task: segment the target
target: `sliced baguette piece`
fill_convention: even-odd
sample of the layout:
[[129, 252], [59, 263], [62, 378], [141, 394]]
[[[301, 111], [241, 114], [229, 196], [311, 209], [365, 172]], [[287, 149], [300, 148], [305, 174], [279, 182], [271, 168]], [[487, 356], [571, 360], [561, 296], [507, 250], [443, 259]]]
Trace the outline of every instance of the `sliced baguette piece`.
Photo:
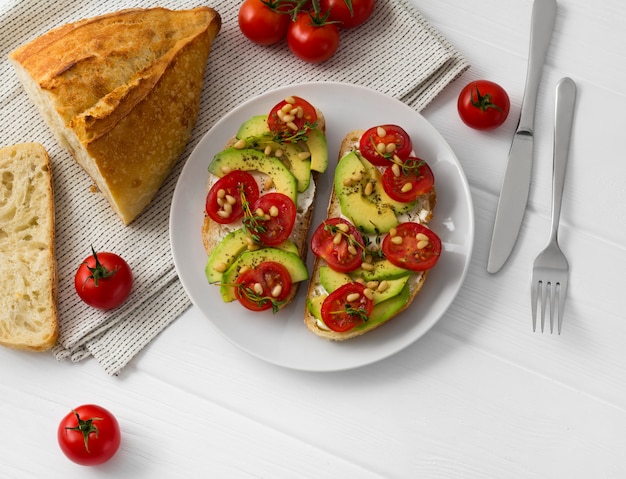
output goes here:
[[199, 7], [191, 10], [145, 9], [129, 9], [83, 20], [54, 29], [11, 52], [9, 57], [25, 90], [62, 146], [69, 150], [77, 162], [89, 175], [125, 225], [131, 223], [151, 201], [185, 148], [197, 118], [206, 62], [214, 39], [220, 30], [221, 20], [217, 11], [207, 7]]
[[[322, 338], [334, 341], [342, 341], [362, 335], [377, 328], [391, 320], [407, 309], [415, 299], [426, 279], [428, 271], [418, 273], [411, 273], [407, 282], [408, 292], [404, 305], [384, 319], [377, 322], [364, 325], [345, 332], [336, 332], [329, 329], [318, 321], [306, 305], [304, 314], [304, 323], [309, 330]], [[435, 187], [430, 192], [418, 199], [415, 209], [419, 214], [420, 222], [427, 224], [432, 217], [437, 198]], [[308, 299], [317, 297], [323, 294], [327, 294], [321, 284], [320, 277], [320, 268], [329, 264], [323, 259], [316, 256], [314, 263], [307, 294]], [[355, 130], [350, 132], [345, 136], [340, 148], [338, 160], [358, 147], [359, 139], [364, 132], [363, 130]], [[333, 188], [331, 192], [327, 213], [327, 218], [342, 216], [339, 200]]]
[[0, 260], [2, 274], [0, 300], [0, 345], [16, 349], [38, 351], [48, 350], [56, 343], [59, 330], [57, 314], [57, 266], [55, 254], [55, 225], [52, 174], [48, 154], [42, 145], [35, 143], [27, 143], [0, 148]]

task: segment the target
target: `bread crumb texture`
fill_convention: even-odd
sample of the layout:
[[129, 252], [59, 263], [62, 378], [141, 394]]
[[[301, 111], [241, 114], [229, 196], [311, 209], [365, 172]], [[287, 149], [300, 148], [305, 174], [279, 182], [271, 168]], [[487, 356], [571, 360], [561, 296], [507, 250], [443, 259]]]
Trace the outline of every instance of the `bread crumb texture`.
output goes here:
[[56, 303], [56, 261], [54, 255], [54, 217], [52, 184], [49, 160], [44, 148], [37, 144], [21, 144], [0, 149], [0, 264], [2, 268], [0, 300], [0, 344], [18, 349], [45, 350], [53, 346], [58, 334]]

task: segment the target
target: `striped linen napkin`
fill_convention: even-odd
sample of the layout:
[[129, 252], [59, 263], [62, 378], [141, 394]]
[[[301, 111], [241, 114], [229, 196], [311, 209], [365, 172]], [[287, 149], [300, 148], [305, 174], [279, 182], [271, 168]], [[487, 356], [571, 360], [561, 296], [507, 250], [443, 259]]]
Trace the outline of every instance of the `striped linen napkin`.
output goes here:
[[[62, 24], [130, 7], [163, 7], [175, 9], [193, 8], [198, 4], [191, 0], [79, 2], [68, 0], [8, 0], [0, 4], [0, 78], [0, 146], [33, 140], [42, 143], [51, 155], [55, 188], [59, 277], [59, 308], [61, 328], [59, 342], [53, 351], [56, 358], [77, 361], [93, 356], [109, 375], [118, 375], [132, 358], [191, 305], [176, 273], [170, 249], [168, 228], [170, 205], [177, 179], [186, 159], [202, 136], [223, 116], [242, 102], [279, 86], [303, 82], [330, 81], [360, 84], [401, 100], [420, 111], [446, 86], [470, 66], [445, 38], [441, 36], [407, 0], [378, 0], [374, 14], [367, 23], [353, 30], [343, 31], [339, 51], [328, 61], [315, 65], [302, 62], [293, 56], [284, 43], [268, 47], [258, 46], [245, 39], [237, 27], [237, 13], [241, 0], [214, 0], [206, 3], [220, 12], [223, 27], [212, 47], [207, 67], [199, 117], [186, 151], [148, 209], [129, 226], [123, 226], [101, 195], [92, 191], [92, 182], [59, 145], [18, 83], [15, 73], [6, 59], [8, 53], [18, 46]], [[135, 280], [131, 296], [123, 306], [108, 312], [92, 309], [81, 302], [74, 290], [73, 277], [80, 262], [89, 255], [91, 244], [98, 251], [112, 251], [124, 257], [131, 266]]]

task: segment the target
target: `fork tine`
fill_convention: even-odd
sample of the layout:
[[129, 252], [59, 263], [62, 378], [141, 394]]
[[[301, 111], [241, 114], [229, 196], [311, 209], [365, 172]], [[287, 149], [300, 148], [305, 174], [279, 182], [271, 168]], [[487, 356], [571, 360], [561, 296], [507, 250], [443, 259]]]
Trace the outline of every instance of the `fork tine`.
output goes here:
[[558, 309], [558, 333], [560, 336], [563, 321], [564, 311], [564, 307], [567, 289], [567, 280], [559, 283]]
[[537, 298], [538, 282], [533, 278], [531, 286], [531, 296], [532, 318], [532, 322], [533, 332], [537, 331], [536, 330], [537, 310]]
[[548, 295], [547, 292], [548, 285], [542, 281], [540, 281], [541, 287], [541, 330], [542, 334], [544, 332], [545, 318], [546, 303]]
[[554, 328], [554, 319], [555, 315], [554, 310], [556, 295], [556, 291], [558, 283], [552, 282], [548, 283], [550, 290], [549, 301], [550, 301], [549, 305], [550, 315], [550, 332], [552, 335]]

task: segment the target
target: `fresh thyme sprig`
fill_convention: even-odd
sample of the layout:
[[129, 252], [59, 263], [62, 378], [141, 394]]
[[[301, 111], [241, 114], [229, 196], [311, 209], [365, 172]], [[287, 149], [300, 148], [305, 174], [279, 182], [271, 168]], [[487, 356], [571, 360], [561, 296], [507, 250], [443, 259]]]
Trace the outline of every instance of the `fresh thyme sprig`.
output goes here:
[[347, 313], [350, 316], [356, 316], [360, 320], [364, 322], [368, 321], [369, 317], [367, 311], [363, 308], [355, 308], [348, 303], [344, 305], [344, 309], [335, 311], [331, 311], [331, 314], [335, 314], [335, 315]]
[[273, 140], [279, 143], [296, 143], [301, 141], [306, 142], [308, 139], [308, 131], [317, 127], [317, 121], [312, 123], [306, 122], [305, 123], [302, 128], [296, 131], [286, 130], [274, 133]]
[[242, 207], [244, 214], [242, 221], [244, 231], [251, 236], [254, 242], [259, 243], [260, 241], [260, 234], [264, 233], [268, 230], [261, 223], [264, 219], [264, 218], [251, 211], [250, 204], [242, 188], [241, 187], [240, 192]]
[[278, 312], [280, 308], [286, 301], [279, 301], [272, 297], [271, 296], [261, 295], [257, 293], [251, 288], [242, 284], [234, 285], [239, 288], [240, 294], [244, 295], [251, 301], [255, 303], [260, 307], [263, 307], [269, 301], [271, 304], [271, 309], [274, 314]]

